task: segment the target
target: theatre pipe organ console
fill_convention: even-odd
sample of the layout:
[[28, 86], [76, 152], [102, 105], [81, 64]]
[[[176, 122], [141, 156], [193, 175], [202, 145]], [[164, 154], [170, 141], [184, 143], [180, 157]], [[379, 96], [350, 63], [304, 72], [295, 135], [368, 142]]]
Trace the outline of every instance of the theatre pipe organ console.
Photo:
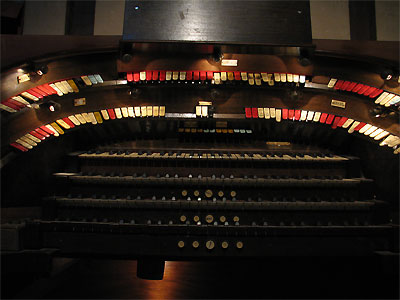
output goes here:
[[[26, 221], [21, 233], [24, 249], [55, 248], [59, 255], [107, 255], [138, 258], [143, 266], [152, 266], [153, 274], [144, 267], [141, 277], [162, 278], [163, 262], [167, 259], [262, 257], [273, 255], [356, 254], [370, 254], [377, 250], [396, 251], [397, 226], [392, 223], [391, 199], [379, 199], [373, 179], [364, 176], [363, 163], [357, 156], [338, 151], [337, 136], [343, 147], [357, 139], [374, 143], [375, 148], [396, 161], [400, 143], [398, 118], [399, 88], [366, 80], [322, 76], [286, 57], [266, 55], [227, 55], [235, 58], [241, 67], [222, 67], [221, 63], [201, 58], [159, 58], [155, 55], [138, 55], [128, 64], [117, 59], [117, 71], [111, 79], [94, 69], [93, 74], [50, 80], [24, 90], [9, 92], [0, 107], [9, 119], [8, 129], [5, 139], [10, 146], [6, 149], [20, 156], [27, 155], [70, 134], [82, 140], [82, 144], [63, 156], [63, 167], [54, 171], [42, 197], [42, 216]], [[50, 113], [41, 106], [51, 100], [60, 103], [62, 109]], [[370, 115], [370, 109], [384, 107], [385, 118], [376, 118]], [[92, 134], [99, 138], [96, 142], [86, 142], [77, 134], [84, 128], [89, 141]], [[85, 98], [86, 105], [73, 106], [75, 98]], [[378, 149], [379, 145], [393, 148], [392, 153]], [[319, 142], [312, 132], [317, 132], [323, 143]]]

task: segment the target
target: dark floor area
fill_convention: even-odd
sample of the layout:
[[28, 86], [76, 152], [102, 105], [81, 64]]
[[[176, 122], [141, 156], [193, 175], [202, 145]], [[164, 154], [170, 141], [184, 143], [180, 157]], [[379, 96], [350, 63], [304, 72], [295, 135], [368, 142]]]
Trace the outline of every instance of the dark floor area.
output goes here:
[[[313, 298], [326, 299], [379, 299], [388, 298], [398, 299], [399, 295], [398, 286], [399, 277], [398, 266], [398, 258], [385, 261], [382, 257], [309, 257], [305, 258], [297, 257], [278, 257], [260, 261], [188, 262], [166, 262], [164, 277], [163, 281], [153, 281], [136, 278], [136, 261], [120, 260], [106, 260], [90, 259], [80, 260], [68, 276], [51, 287], [47, 287], [43, 297], [47, 299], [107, 299], [111, 298], [134, 299], [210, 299], [229, 298], [244, 299], [254, 298], [263, 299], [277, 298], [284, 299], [309, 299]], [[29, 294], [23, 296], [30, 299]], [[3, 289], [8, 287], [3, 285]]]

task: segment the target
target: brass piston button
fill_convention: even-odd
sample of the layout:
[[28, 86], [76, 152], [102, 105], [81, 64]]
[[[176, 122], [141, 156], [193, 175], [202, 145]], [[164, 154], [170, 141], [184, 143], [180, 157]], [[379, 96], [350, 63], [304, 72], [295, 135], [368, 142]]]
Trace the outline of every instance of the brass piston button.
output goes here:
[[214, 219], [212, 215], [207, 215], [205, 218], [205, 219], [208, 224], [212, 223]]
[[213, 195], [213, 194], [212, 190], [208, 189], [205, 191], [205, 195], [207, 198], [211, 198]]
[[185, 245], [184, 241], [180, 240], [182, 241], [179, 241], [177, 245], [178, 245], [178, 247], [182, 249], [182, 247], [183, 249]]
[[236, 247], [239, 249], [242, 249], [244, 245], [243, 246], [243, 242], [239, 241], [236, 243]]
[[180, 221], [183, 222], [185, 222], [187, 219], [185, 215], [181, 215], [180, 217]]
[[181, 194], [182, 194], [183, 197], [186, 197], [188, 194], [187, 190], [182, 190]]
[[206, 243], [206, 247], [208, 250], [212, 250], [215, 246], [215, 245], [214, 241], [210, 240], [209, 239]]
[[193, 193], [195, 197], [198, 197], [200, 194], [201, 193], [197, 190], [196, 189]]
[[192, 242], [192, 247], [196, 249], [199, 247], [199, 242], [195, 240], [195, 241]]
[[223, 241], [221, 244], [221, 246], [223, 249], [227, 249], [229, 247], [229, 243], [227, 241]]

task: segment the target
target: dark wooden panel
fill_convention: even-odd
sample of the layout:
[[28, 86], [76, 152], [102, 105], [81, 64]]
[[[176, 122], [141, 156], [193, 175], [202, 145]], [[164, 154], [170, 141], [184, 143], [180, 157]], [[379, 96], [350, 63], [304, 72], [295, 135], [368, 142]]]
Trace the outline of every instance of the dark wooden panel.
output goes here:
[[252, 43], [275, 45], [303, 45], [312, 43], [309, 1], [175, 1], [148, 1], [126, 0], [123, 40], [150, 41], [174, 41], [213, 42]]
[[376, 29], [375, 6], [375, 1], [359, 1], [349, 0], [350, 30], [351, 40], [376, 40]]

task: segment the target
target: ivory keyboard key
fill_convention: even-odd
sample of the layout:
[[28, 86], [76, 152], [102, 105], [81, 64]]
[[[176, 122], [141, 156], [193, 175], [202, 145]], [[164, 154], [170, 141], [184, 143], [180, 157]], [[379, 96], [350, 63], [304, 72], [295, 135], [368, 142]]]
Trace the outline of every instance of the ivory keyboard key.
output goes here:
[[249, 85], [254, 85], [255, 81], [254, 83], [254, 74], [253, 73], [249, 73], [248, 76], [248, 81]]
[[227, 79], [227, 72], [221, 72], [221, 81], [226, 81]]
[[[88, 114], [89, 113], [83, 113], [80, 115], [82, 115], [87, 123], [91, 123], [91, 120]], [[113, 112], [114, 114], [114, 109]]]
[[146, 106], [142, 106], [140, 107], [141, 111], [141, 117], [146, 117], [147, 115], [147, 111]]
[[122, 114], [124, 118], [128, 118], [129, 116], [128, 112], [128, 108], [126, 107], [122, 107], [121, 110]]
[[321, 112], [315, 112], [313, 120], [313, 122], [319, 122], [321, 114]]
[[148, 117], [152, 117], [153, 115], [153, 106], [147, 106], [146, 109], [146, 114]]
[[260, 86], [261, 84], [261, 77], [259, 73], [255, 73], [254, 75], [255, 79], [255, 82], [257, 86]]
[[80, 126], [80, 123], [78, 119], [73, 115], [69, 116], [68, 117], [74, 125], [78, 126], [79, 124]]
[[281, 122], [281, 109], [277, 109], [275, 110], [276, 120], [277, 122]]
[[135, 116], [136, 117], [141, 117], [141, 111], [140, 107], [136, 106], [135, 108], [134, 106]]
[[389, 95], [379, 103], [382, 105], [384, 105], [391, 101], [391, 100], [395, 98], [396, 95], [395, 94], [391, 94]]
[[359, 131], [360, 134], [363, 134], [367, 132], [372, 126], [371, 124], [365, 124]]
[[348, 133], [353, 133], [355, 128], [361, 123], [359, 121], [355, 121], [350, 127], [348, 130]]
[[266, 73], [261, 73], [262, 81], [267, 82], [269, 81], [268, 76], [268, 74]]
[[287, 82], [293, 82], [293, 74], [289, 74], [288, 72], [287, 77]]
[[389, 132], [385, 131], [382, 132], [375, 137], [374, 140], [379, 140], [387, 136], [388, 134], [389, 136]]
[[270, 119], [270, 110], [267, 106], [265, 109], [264, 107], [264, 113], [265, 119]]
[[63, 81], [62, 82], [62, 83], [69, 93], [73, 93], [74, 91], [67, 81], [65, 80]]
[[157, 106], [153, 106], [153, 116], [155, 117], [159, 117], [159, 107]]
[[166, 113], [165, 106], [160, 106], [159, 109], [159, 116], [161, 117], [165, 117], [165, 111]]
[[258, 108], [258, 117], [260, 118], [264, 118], [264, 108]]
[[280, 81], [284, 83], [288, 80], [287, 79], [286, 77], [287, 77], [286, 74], [287, 73], [280, 73]]
[[364, 132], [364, 136], [365, 135], [369, 136], [370, 135], [377, 129], [378, 129], [376, 126], [372, 126]]
[[312, 121], [314, 116], [314, 112], [312, 111], [308, 111], [307, 116], [307, 121]]
[[117, 119], [121, 119], [122, 117], [121, 109], [119, 108], [115, 108], [115, 110], [114, 108], [115, 114], [117, 118]]
[[308, 112], [304, 110], [302, 110], [301, 113], [300, 121], [306, 121], [307, 117], [307, 114]]
[[196, 106], [196, 110], [194, 111], [196, 111], [196, 115], [197, 117], [201, 117], [202, 111], [201, 106]]
[[208, 117], [208, 106], [202, 106], [202, 117]]
[[186, 80], [186, 72], [182, 71], [179, 73], [179, 79], [182, 81]]
[[172, 79], [172, 72], [170, 71], [166, 71], [166, 80], [169, 81]]
[[293, 74], [293, 82], [298, 83], [299, 81], [299, 75], [297, 74]]
[[128, 107], [128, 116], [131, 117], [135, 117], [134, 111], [134, 107]]
[[178, 80], [179, 78], [179, 72], [175, 71], [173, 72], [172, 73], [172, 79], [174, 80]]
[[382, 130], [384, 129], [378, 128], [373, 132], [368, 135], [372, 138], [374, 138], [385, 130]]
[[268, 109], [270, 110], [270, 116], [271, 118], [275, 118], [276, 116], [276, 110], [277, 109], [273, 108]]
[[240, 73], [242, 81], [247, 81], [248, 80], [247, 75], [247, 73], [246, 72], [242, 72]]
[[[83, 114], [75, 114], [75, 116], [79, 121], [81, 124], [85, 124], [87, 123], [86, 120], [82, 115]], [[107, 115], [108, 117], [108, 114]]]
[[274, 75], [274, 78], [275, 82], [280, 82], [280, 75], [281, 74], [277, 73], [272, 74]]
[[221, 83], [220, 73], [216, 72], [214, 74], [214, 83], [217, 84], [217, 85]]
[[306, 76], [304, 75], [300, 75], [300, 79], [299, 82], [301, 83], [305, 83], [306, 79]]
[[146, 79], [146, 72], [144, 71], [142, 71], [139, 73], [139, 77], [140, 81], [145, 81]]

